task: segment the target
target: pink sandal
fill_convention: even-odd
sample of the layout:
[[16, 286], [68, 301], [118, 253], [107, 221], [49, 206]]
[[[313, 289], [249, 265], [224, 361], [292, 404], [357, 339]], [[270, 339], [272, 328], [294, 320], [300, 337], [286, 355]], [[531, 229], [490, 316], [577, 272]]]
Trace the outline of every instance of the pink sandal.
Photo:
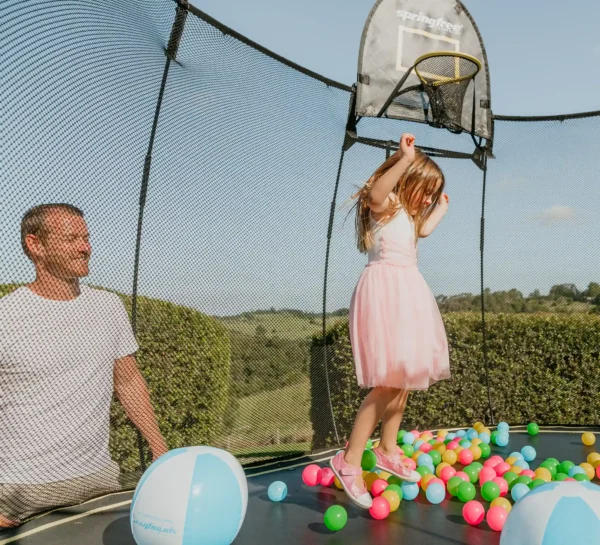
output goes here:
[[418, 483], [421, 479], [421, 475], [417, 472], [408, 468], [402, 461], [400, 454], [400, 449], [398, 449], [398, 453], [393, 456], [388, 456], [382, 453], [378, 447], [372, 450], [375, 454], [377, 459], [376, 468], [389, 473], [401, 479], [409, 482]]
[[363, 488], [356, 485], [355, 478], [358, 474], [362, 476], [362, 468], [359, 466], [352, 466], [346, 463], [344, 456], [344, 450], [335, 456], [330, 461], [330, 466], [351, 501], [361, 508], [368, 509], [372, 506], [372, 498], [363, 482]]

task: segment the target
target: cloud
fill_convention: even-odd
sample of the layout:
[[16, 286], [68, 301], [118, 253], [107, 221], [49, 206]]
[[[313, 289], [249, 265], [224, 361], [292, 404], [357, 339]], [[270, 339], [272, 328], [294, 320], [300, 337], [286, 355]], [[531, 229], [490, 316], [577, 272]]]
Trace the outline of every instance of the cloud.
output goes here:
[[544, 225], [550, 225], [570, 223], [569, 224], [577, 223], [579, 219], [574, 208], [569, 206], [561, 205], [555, 205], [549, 208], [548, 208], [533, 216], [532, 219], [537, 223]]

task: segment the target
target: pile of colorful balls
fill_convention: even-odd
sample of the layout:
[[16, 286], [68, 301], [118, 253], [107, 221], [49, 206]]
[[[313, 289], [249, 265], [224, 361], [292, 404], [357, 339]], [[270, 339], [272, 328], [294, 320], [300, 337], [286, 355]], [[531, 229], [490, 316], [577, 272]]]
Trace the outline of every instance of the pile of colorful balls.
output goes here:
[[[533, 446], [528, 445], [506, 457], [491, 454], [490, 443], [503, 447], [509, 443], [510, 431], [508, 424], [502, 421], [492, 433], [482, 422], [476, 422], [471, 429], [452, 432], [441, 429], [438, 433], [400, 430], [397, 442], [403, 454], [403, 462], [421, 475], [420, 483], [411, 483], [375, 469], [376, 458], [371, 448], [378, 446], [369, 440], [362, 458], [363, 477], [374, 500], [370, 512], [373, 519], [382, 520], [398, 509], [402, 501], [413, 501], [421, 492], [432, 505], [454, 496], [464, 503], [462, 513], [466, 523], [477, 526], [485, 519], [492, 530], [501, 531], [512, 506], [536, 487], [552, 481], [589, 481], [600, 476], [600, 453], [591, 452], [585, 461], [577, 465], [572, 461], [547, 458], [535, 470], [529, 466], [537, 454]], [[342, 488], [330, 468], [321, 468], [314, 463], [304, 469], [302, 478], [305, 485]], [[324, 524], [332, 531], [342, 530], [347, 521], [347, 511], [340, 505], [333, 505], [324, 514]], [[587, 446], [592, 446], [596, 439], [593, 433], [583, 433], [582, 442]], [[538, 435], [538, 424], [531, 423], [526, 427], [529, 435]], [[482, 502], [477, 499], [477, 491], [483, 501], [490, 502], [487, 511]], [[279, 501], [278, 497], [270, 495], [271, 499]], [[270, 486], [276, 489], [277, 482]]]

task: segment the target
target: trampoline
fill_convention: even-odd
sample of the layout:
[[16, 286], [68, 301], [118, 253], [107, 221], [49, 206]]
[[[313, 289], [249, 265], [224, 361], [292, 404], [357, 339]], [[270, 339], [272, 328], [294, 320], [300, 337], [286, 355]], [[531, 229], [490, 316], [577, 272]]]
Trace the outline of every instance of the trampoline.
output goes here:
[[[302, 483], [301, 472], [307, 464], [315, 463], [325, 466], [336, 451], [332, 450], [310, 456], [269, 463], [247, 469], [249, 496], [248, 510], [241, 530], [233, 545], [253, 545], [260, 542], [275, 543], [287, 542], [291, 545], [324, 544], [334, 545], [368, 543], [374, 545], [394, 543], [410, 543], [416, 545], [485, 545], [498, 543], [500, 534], [490, 529], [485, 522], [476, 527], [467, 524], [461, 515], [463, 503], [457, 498], [447, 498], [439, 505], [429, 505], [422, 492], [414, 501], [402, 500], [399, 509], [381, 521], [374, 520], [368, 512], [356, 508], [348, 501], [343, 492], [332, 487], [308, 487]], [[1, 535], [0, 545], [64, 545], [71, 542], [80, 545], [136, 545], [130, 530], [129, 510], [132, 492], [122, 492], [92, 500], [80, 506], [55, 511], [37, 518], [16, 530]], [[549, 457], [581, 463], [596, 448], [583, 446], [580, 435], [586, 431], [600, 433], [599, 427], [541, 427], [538, 436], [530, 437], [524, 426], [511, 427], [511, 440], [506, 447], [493, 446], [492, 452], [505, 458], [513, 451], [519, 451], [524, 445], [533, 445], [538, 455], [530, 465], [535, 468], [545, 458]], [[342, 530], [335, 532], [328, 530], [323, 522], [323, 513], [333, 504], [343, 505], [348, 511], [348, 522]], [[288, 495], [282, 503], [270, 502], [266, 489], [274, 480], [281, 480], [288, 485]], [[478, 494], [476, 499], [489, 506]]]

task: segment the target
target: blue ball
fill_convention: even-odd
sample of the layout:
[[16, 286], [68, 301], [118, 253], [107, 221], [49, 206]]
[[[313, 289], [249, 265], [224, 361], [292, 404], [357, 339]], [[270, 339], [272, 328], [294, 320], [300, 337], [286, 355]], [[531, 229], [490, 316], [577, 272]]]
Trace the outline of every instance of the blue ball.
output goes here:
[[585, 470], [579, 466], [574, 466], [569, 469], [568, 476], [572, 478], [577, 474], [585, 474]]
[[420, 455], [419, 456], [417, 460], [417, 465], [420, 466], [426, 465], [427, 466], [433, 466], [433, 460], [431, 456], [428, 454], [424, 453]]
[[433, 504], [439, 504], [444, 500], [445, 496], [445, 487], [438, 483], [431, 483], [427, 488], [426, 493], [426, 497], [429, 502]]
[[456, 436], [461, 438], [466, 436], [466, 431], [461, 429], [456, 432]]
[[402, 437], [403, 444], [413, 444], [415, 440], [415, 437], [413, 433], [409, 432]]
[[461, 441], [460, 441], [459, 445], [464, 448], [466, 449], [470, 447], [472, 445], [471, 441], [465, 439]]
[[510, 493], [513, 500], [517, 502], [530, 491], [529, 487], [523, 483], [516, 483], [513, 487]]
[[469, 440], [471, 440], [477, 437], [478, 437], [478, 431], [473, 428], [472, 428], [468, 430], [466, 435]]
[[524, 460], [524, 457], [522, 453], [520, 452], [515, 452], [517, 451], [510, 453], [509, 457], [515, 457], [521, 460]]
[[497, 429], [499, 432], [504, 431], [508, 432], [509, 431], [509, 427], [508, 423], [504, 422], [500, 422], [497, 426]]
[[163, 538], [162, 542], [177, 545], [188, 542], [221, 545], [230, 545], [239, 532], [245, 517], [248, 500], [247, 482], [243, 469], [235, 457], [223, 450], [206, 446], [198, 446], [171, 450], [156, 460], [143, 474], [137, 486], [131, 503], [130, 516], [131, 531], [137, 545], [155, 545]]
[[478, 437], [482, 442], [482, 443], [490, 445], [490, 439], [491, 441], [490, 435], [485, 432], [481, 432]]
[[421, 445], [425, 443], [425, 441], [419, 439], [415, 441], [413, 445], [416, 451], [417, 450], [418, 450]]
[[279, 502], [283, 500], [287, 495], [287, 486], [284, 482], [280, 481], [275, 481], [269, 486], [268, 491], [268, 496], [271, 501], [275, 502]]
[[527, 445], [529, 446], [524, 446], [521, 450], [522, 457], [523, 457], [525, 461], [529, 462], [533, 461], [536, 457], [537, 453], [534, 447]]
[[536, 545], [585, 544], [597, 543], [600, 535], [600, 486], [587, 482], [559, 482], [555, 481], [537, 487], [516, 503], [507, 518], [500, 539], [500, 545]]
[[522, 459], [518, 459], [514, 464], [514, 465], [522, 468], [523, 469], [530, 469], [529, 463]]
[[446, 439], [448, 440], [452, 440], [457, 437], [456, 433], [452, 432], [451, 432], [447, 434]]
[[403, 494], [402, 498], [409, 501], [413, 500], [418, 496], [419, 492], [419, 487], [417, 483], [407, 482], [409, 481], [404, 481], [401, 485], [402, 492]]
[[509, 434], [506, 432], [499, 432], [496, 438], [496, 444], [501, 447], [503, 447], [507, 445], [509, 441]]

